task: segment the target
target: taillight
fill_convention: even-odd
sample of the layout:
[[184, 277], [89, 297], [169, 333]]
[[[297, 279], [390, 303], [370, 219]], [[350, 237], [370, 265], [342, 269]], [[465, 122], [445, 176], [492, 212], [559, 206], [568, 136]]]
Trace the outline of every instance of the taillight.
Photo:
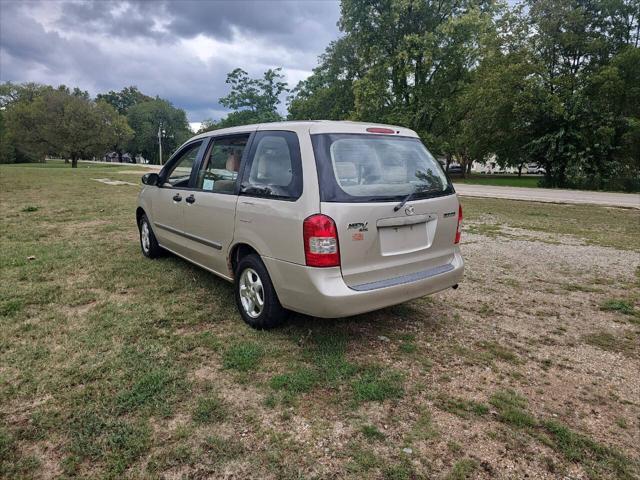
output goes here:
[[461, 239], [461, 222], [463, 218], [462, 208], [459, 204], [458, 217], [457, 226], [454, 244], [459, 244]]
[[303, 237], [306, 265], [314, 267], [332, 267], [340, 265], [339, 249], [337, 231], [335, 223], [330, 217], [320, 214], [316, 214], [305, 219], [303, 225]]

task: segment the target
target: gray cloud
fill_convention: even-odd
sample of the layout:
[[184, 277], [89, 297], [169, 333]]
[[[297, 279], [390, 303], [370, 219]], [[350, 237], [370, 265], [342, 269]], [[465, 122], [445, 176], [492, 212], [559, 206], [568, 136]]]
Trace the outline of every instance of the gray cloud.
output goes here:
[[339, 14], [339, 5], [332, 1], [247, 1], [225, 2], [188, 1], [170, 2], [127, 1], [107, 2], [103, 1], [19, 2], [0, 0], [0, 81], [33, 81], [56, 85], [62, 83], [88, 90], [93, 94], [135, 85], [148, 95], [160, 95], [187, 111], [190, 121], [200, 121], [206, 118], [219, 118], [224, 110], [218, 103], [218, 98], [227, 94], [226, 73], [239, 66], [257, 76], [267, 68], [282, 66], [286, 75], [293, 80], [300, 80], [315, 66], [317, 57], [338, 33], [336, 25]]

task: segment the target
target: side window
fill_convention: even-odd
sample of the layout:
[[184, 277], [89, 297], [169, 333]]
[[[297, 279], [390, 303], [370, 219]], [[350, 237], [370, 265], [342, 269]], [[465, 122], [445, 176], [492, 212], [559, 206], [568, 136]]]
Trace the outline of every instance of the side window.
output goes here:
[[191, 173], [193, 167], [196, 162], [198, 152], [201, 146], [202, 142], [197, 142], [187, 147], [182, 153], [167, 175], [164, 183], [174, 187], [188, 187]]
[[212, 146], [207, 153], [203, 162], [197, 178], [196, 187], [205, 191], [209, 191], [217, 193], [233, 193], [237, 179], [241, 158], [248, 141], [249, 134], [225, 138], [215, 139]]
[[251, 147], [250, 163], [244, 172], [241, 193], [252, 196], [271, 197], [276, 199], [293, 200], [299, 198], [302, 192], [302, 170], [300, 150], [297, 136], [294, 132], [282, 131], [265, 131], [257, 133]]

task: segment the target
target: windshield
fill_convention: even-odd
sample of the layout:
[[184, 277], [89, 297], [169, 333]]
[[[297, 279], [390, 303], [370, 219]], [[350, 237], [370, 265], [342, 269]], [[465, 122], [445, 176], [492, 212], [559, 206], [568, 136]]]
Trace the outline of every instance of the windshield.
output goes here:
[[321, 184], [321, 201], [347, 202], [397, 201], [412, 193], [414, 199], [451, 194], [453, 189], [439, 164], [420, 141], [416, 138], [359, 134], [323, 134], [311, 136]]

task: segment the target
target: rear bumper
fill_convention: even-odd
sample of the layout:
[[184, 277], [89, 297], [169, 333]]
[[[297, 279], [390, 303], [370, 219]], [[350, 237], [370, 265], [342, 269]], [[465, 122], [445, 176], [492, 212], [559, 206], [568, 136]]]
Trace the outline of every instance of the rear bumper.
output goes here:
[[464, 262], [457, 248], [450, 263], [430, 270], [371, 284], [351, 288], [345, 284], [339, 267], [331, 268], [315, 268], [262, 257], [271, 277], [280, 301], [285, 308], [313, 316], [325, 318], [339, 318], [364, 313], [400, 303], [449, 288], [463, 280]]

